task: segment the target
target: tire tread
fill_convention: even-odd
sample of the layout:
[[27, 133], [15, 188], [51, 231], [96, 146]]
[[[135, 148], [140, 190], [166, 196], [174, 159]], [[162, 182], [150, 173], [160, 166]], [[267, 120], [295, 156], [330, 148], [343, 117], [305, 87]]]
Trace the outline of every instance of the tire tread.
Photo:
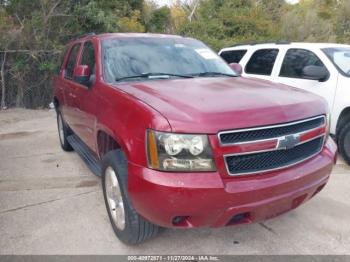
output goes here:
[[350, 155], [347, 155], [345, 148], [345, 141], [344, 141], [346, 136], [349, 135], [350, 131], [350, 123], [348, 123], [346, 124], [340, 128], [339, 134], [338, 137], [338, 143], [339, 151], [342, 156], [347, 164], [350, 165]]
[[[59, 138], [60, 142], [61, 148], [65, 151], [69, 152], [74, 150], [70, 144], [67, 139], [68, 136], [72, 134], [72, 132], [68, 126], [65, 122], [61, 112], [59, 111], [57, 111], [57, 117], [56, 115], [57, 121], [57, 126], [58, 124], [58, 119], [60, 115], [63, 123], [63, 125], [64, 139], [63, 137], [64, 142], [63, 144]], [[58, 131], [59, 133], [59, 130]]]
[[[102, 164], [102, 177], [103, 181], [102, 182], [103, 189], [106, 205], [107, 211], [114, 231], [118, 238], [123, 242], [127, 244], [132, 245], [138, 244], [144, 241], [157, 235], [158, 231], [158, 226], [151, 223], [147, 221], [143, 218], [137, 214], [136, 210], [133, 208], [127, 192], [128, 185], [127, 178], [128, 177], [127, 170], [127, 160], [125, 154], [119, 149], [109, 152], [103, 157]], [[126, 228], [121, 232], [114, 224], [109, 211], [105, 193], [104, 176], [105, 171], [108, 166], [110, 166], [115, 169], [120, 184], [122, 188], [121, 189], [123, 195], [126, 219]]]

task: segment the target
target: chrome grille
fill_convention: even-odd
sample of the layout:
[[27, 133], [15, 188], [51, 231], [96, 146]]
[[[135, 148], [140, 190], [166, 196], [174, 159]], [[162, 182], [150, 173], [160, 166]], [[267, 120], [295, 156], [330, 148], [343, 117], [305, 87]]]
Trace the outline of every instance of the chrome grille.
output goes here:
[[227, 167], [230, 174], [235, 175], [240, 175], [244, 174], [255, 173], [268, 170], [274, 170], [287, 167], [302, 162], [320, 152], [323, 146], [323, 137], [318, 138], [303, 144], [301, 144], [291, 149], [287, 150], [278, 150], [252, 154], [227, 156], [225, 160], [226, 160]]
[[[318, 116], [313, 118], [277, 125], [221, 132], [218, 135], [221, 146], [228, 146], [237, 147], [243, 150], [247, 147], [241, 147], [250, 144], [254, 146], [264, 144], [265, 141], [271, 141], [276, 143], [276, 146], [265, 150], [260, 148], [254, 152], [250, 146], [248, 152], [241, 152], [233, 154], [223, 155], [228, 173], [233, 176], [261, 173], [288, 167], [302, 162], [320, 153], [324, 144], [326, 120], [326, 116]], [[284, 146], [281, 142], [290, 142], [292, 146]], [[302, 134], [307, 134], [306, 138], [300, 139]], [[310, 132], [312, 135], [309, 137]]]
[[325, 124], [325, 116], [320, 116], [313, 118], [294, 122], [286, 123], [282, 125], [276, 125], [270, 126], [260, 127], [249, 129], [238, 130], [219, 132], [219, 138], [221, 145], [230, 145], [234, 144], [260, 140], [269, 139], [273, 138], [292, 134], [299, 133], [319, 127]]

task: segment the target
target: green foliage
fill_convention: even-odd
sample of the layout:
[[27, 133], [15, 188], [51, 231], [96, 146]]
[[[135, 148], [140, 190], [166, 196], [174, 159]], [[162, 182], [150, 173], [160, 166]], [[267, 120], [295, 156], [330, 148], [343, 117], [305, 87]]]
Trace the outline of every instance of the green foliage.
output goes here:
[[[113, 11], [113, 9], [107, 9], [105, 10], [100, 7], [101, 2], [97, 1], [90, 1], [88, 4], [76, 7], [75, 12], [78, 18], [77, 21], [81, 26], [80, 30], [83, 32], [94, 32], [98, 33], [107, 32], [114, 32], [118, 31], [118, 19], [117, 15]], [[109, 6], [112, 7], [110, 3]]]
[[143, 32], [145, 31], [145, 27], [140, 23], [141, 14], [139, 10], [134, 10], [136, 11], [133, 11], [130, 17], [122, 17], [119, 21], [119, 26], [121, 31], [124, 32]]
[[[98, 33], [107, 32], [132, 31], [144, 32], [144, 26], [141, 21], [143, 5], [144, 0], [74, 0], [0, 0], [0, 51], [12, 50], [7, 53], [5, 64], [5, 75], [6, 93], [4, 87], [0, 86], [4, 94], [8, 106], [21, 106], [30, 107], [47, 106], [52, 98], [52, 90], [50, 78], [58, 70], [61, 55], [68, 40], [89, 32], [94, 32]], [[0, 62], [5, 56], [1, 53]]]
[[23, 71], [29, 68], [29, 65], [27, 64], [28, 60], [27, 56], [23, 55], [24, 54], [21, 54], [17, 55], [16, 59], [13, 64], [12, 70], [17, 71]]
[[58, 67], [57, 63], [43, 62], [38, 65], [38, 70], [44, 72], [48, 72], [52, 73], [57, 72], [58, 68]]
[[305, 1], [301, 1], [301, 2], [292, 8], [286, 13], [282, 19], [281, 28], [281, 33], [285, 38], [286, 40], [295, 41], [318, 42], [335, 42], [334, 26], [332, 21], [324, 10], [327, 10], [327, 12], [332, 9], [331, 1], [316, 0], [312, 1]]
[[191, 23], [185, 24], [180, 33], [201, 39], [211, 45], [216, 51], [227, 45], [231, 45], [238, 42], [269, 40], [273, 39], [277, 37], [276, 33], [277, 29], [269, 15], [265, 12], [262, 6], [254, 1], [232, 0], [225, 1], [207, 0], [203, 0], [198, 11], [198, 18]]
[[[180, 34], [200, 39], [216, 50], [238, 43], [279, 40], [350, 43], [350, 0], [300, 0], [299, 4], [293, 5], [288, 4], [283, 0], [199, 0], [185, 1], [175, 0], [172, 6], [158, 6], [154, 0], [16, 0], [0, 0], [0, 51], [11, 50], [15, 52], [7, 53], [5, 64], [6, 101], [9, 106], [19, 106], [34, 107], [46, 105], [51, 101], [51, 77], [58, 70], [64, 48], [68, 40], [89, 32], [101, 33], [108, 32], [147, 32]], [[0, 63], [5, 56], [2, 52], [0, 56]]]
[[339, 42], [348, 43], [350, 43], [350, 1], [348, 0], [341, 0], [338, 2], [337, 15], [335, 19], [335, 32], [337, 39], [335, 39]]
[[153, 11], [153, 12], [150, 19], [148, 27], [147, 26], [148, 31], [159, 33], [166, 33], [170, 27], [171, 23], [171, 12], [169, 7], [165, 6], [164, 6]]

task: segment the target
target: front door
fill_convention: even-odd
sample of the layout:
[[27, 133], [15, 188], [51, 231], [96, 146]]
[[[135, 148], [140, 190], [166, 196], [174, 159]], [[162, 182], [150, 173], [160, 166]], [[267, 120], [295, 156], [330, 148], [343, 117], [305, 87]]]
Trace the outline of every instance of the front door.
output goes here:
[[70, 49], [70, 53], [64, 68], [64, 79], [63, 77], [62, 82], [64, 93], [64, 98], [65, 102], [63, 108], [62, 107], [63, 112], [63, 116], [65, 121], [74, 132], [76, 128], [77, 112], [77, 102], [76, 91], [77, 83], [73, 79], [74, 68], [75, 68], [81, 45], [81, 43], [77, 43]]
[[[288, 49], [285, 55], [280, 68], [279, 74], [276, 78], [277, 82], [306, 90], [321, 96], [327, 100], [330, 109], [334, 108], [333, 107], [335, 94], [336, 90], [337, 76], [338, 76], [337, 72], [333, 72], [334, 68], [331, 66], [326, 66], [322, 61], [317, 54], [311, 51], [306, 49], [296, 48]], [[303, 76], [303, 68], [310, 65], [321, 66], [325, 68], [329, 73], [329, 78], [324, 81], [312, 80], [308, 79]]]
[[93, 43], [88, 41], [83, 44], [83, 48], [78, 64], [81, 65], [87, 65], [90, 70], [90, 80], [88, 85], [77, 84], [75, 91], [76, 96], [78, 100], [77, 103], [77, 111], [78, 117], [76, 120], [75, 132], [91, 150], [95, 151], [95, 136], [96, 114], [96, 97], [95, 74], [95, 49]]

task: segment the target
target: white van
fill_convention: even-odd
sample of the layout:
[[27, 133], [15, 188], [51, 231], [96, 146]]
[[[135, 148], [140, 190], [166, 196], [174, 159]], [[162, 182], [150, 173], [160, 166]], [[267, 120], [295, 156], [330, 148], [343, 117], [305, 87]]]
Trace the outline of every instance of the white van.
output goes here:
[[338, 143], [340, 153], [348, 164], [350, 164], [350, 45], [345, 45], [325, 43], [297, 43], [278, 42], [274, 43], [252, 44], [238, 45], [222, 49], [218, 54], [229, 64], [245, 77], [254, 77], [272, 81], [304, 89], [324, 97], [328, 102], [331, 114], [331, 125], [330, 132], [336, 139]]

